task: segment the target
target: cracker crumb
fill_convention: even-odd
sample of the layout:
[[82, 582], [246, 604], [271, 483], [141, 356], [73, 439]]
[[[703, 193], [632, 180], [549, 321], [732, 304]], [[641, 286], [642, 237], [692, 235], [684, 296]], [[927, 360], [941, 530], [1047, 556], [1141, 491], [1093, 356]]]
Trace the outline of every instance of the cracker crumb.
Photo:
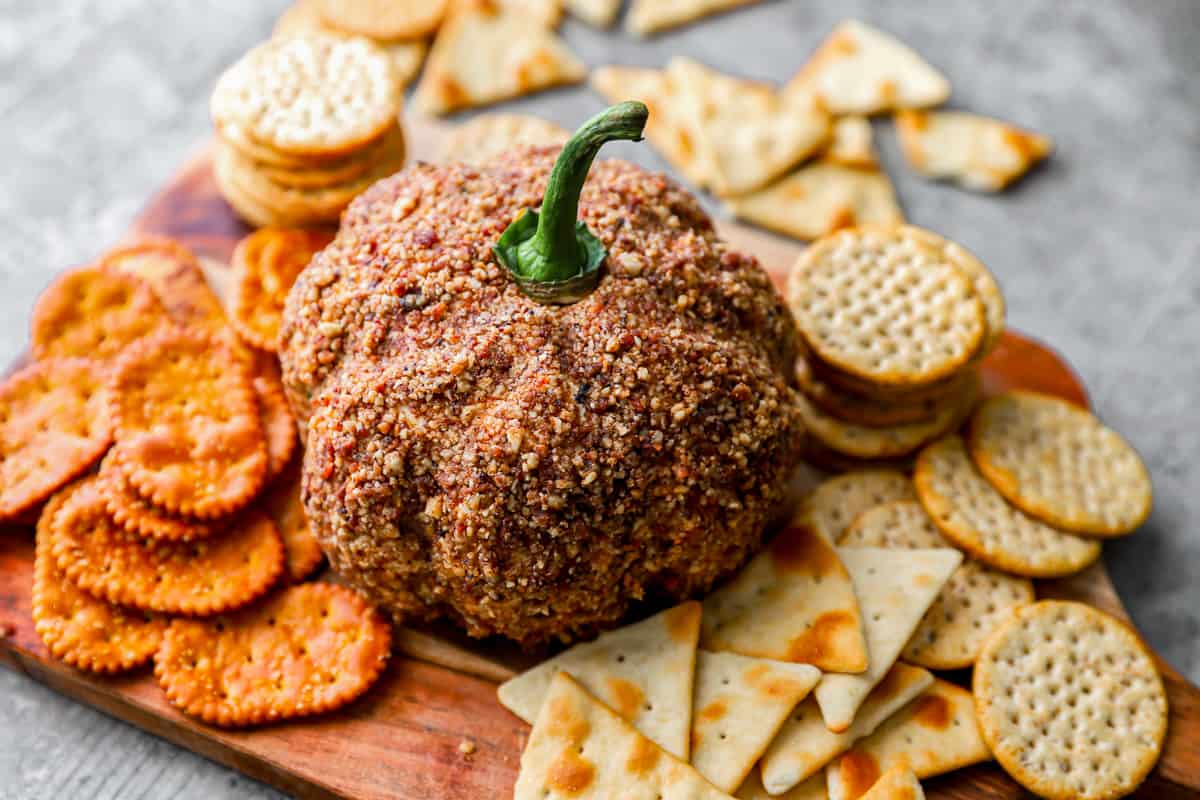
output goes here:
[[476, 751], [476, 745], [471, 739], [464, 739], [459, 742], [458, 751], [464, 755], [473, 755]]

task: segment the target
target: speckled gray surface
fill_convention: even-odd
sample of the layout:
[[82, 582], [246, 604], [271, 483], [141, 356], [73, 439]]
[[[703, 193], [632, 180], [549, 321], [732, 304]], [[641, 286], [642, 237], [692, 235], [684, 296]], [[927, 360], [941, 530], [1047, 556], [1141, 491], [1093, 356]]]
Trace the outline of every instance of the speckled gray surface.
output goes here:
[[[1056, 157], [1016, 190], [999, 197], [978, 196], [918, 180], [905, 170], [890, 125], [876, 123], [884, 157], [910, 218], [968, 244], [1000, 275], [1014, 326], [1054, 343], [1083, 374], [1100, 414], [1132, 440], [1149, 462], [1156, 488], [1155, 514], [1137, 536], [1108, 546], [1105, 557], [1123, 598], [1149, 641], [1194, 680], [1200, 680], [1200, 224], [1200, 3], [1097, 0], [963, 4], [948, 0], [884, 4], [863, 0], [794, 0], [764, 4], [646, 42], [567, 23], [566, 38], [588, 63], [662, 64], [671, 54], [686, 53], [732, 73], [783, 81], [839, 18], [858, 15], [900, 35], [951, 76], [954, 105], [1004, 117], [1054, 136]], [[208, 133], [207, 94], [220, 69], [268, 32], [282, 0], [0, 0], [0, 359], [9, 360], [24, 348], [29, 307], [52, 272], [93, 257], [117, 239], [145, 199]], [[25, 678], [0, 669], [0, 798], [276, 797], [271, 790], [57, 695]], [[580, 88], [539, 95], [510, 104], [572, 125], [597, 108], [599, 98]], [[622, 153], [661, 167], [648, 148], [625, 147]]]

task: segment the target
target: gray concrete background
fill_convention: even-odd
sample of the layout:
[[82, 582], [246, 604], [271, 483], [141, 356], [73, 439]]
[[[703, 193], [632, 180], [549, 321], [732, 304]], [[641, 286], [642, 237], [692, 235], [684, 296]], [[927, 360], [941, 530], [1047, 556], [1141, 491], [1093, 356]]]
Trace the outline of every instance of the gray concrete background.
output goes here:
[[[957, 3], [949, 0], [884, 4], [867, 0], [793, 0], [762, 4], [648, 42], [567, 22], [565, 38], [589, 64], [661, 65], [672, 54], [687, 53], [729, 73], [784, 81], [839, 19], [856, 15], [898, 34], [948, 74], [954, 86], [953, 105], [1006, 118], [1054, 136], [1058, 149], [1052, 161], [1014, 191], [992, 198], [918, 180], [905, 169], [890, 125], [876, 123], [884, 158], [910, 218], [964, 242], [997, 272], [1006, 291], [1012, 325], [1054, 343], [1082, 373], [1101, 416], [1129, 437], [1149, 462], [1157, 495], [1153, 518], [1136, 536], [1106, 548], [1106, 557], [1123, 599], [1152, 645], [1195, 681], [1200, 673], [1200, 224], [1200, 2], [1062, 2]], [[219, 70], [267, 34], [283, 0], [0, 0], [0, 358], [7, 362], [25, 347], [29, 308], [53, 272], [93, 257], [118, 238], [151, 191], [208, 135], [207, 96]], [[274, 791], [59, 696], [25, 678], [0, 669], [0, 798], [274, 797]], [[601, 101], [583, 87], [532, 96], [509, 105], [573, 125], [594, 111]], [[664, 168], [647, 147], [625, 146], [625, 154]]]

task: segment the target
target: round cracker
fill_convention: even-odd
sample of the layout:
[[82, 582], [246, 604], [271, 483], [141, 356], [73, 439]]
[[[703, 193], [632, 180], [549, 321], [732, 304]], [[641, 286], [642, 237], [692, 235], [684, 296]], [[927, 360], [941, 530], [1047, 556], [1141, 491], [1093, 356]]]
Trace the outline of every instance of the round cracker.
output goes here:
[[449, 0], [314, 0], [323, 21], [336, 29], [350, 34], [380, 39], [410, 39], [428, 36], [436, 30], [445, 15]]
[[835, 368], [872, 383], [888, 386], [907, 386], [932, 384], [958, 371], [976, 354], [988, 329], [983, 307], [970, 281], [961, 270], [934, 249], [908, 237], [896, 236], [879, 229], [851, 229], [828, 236], [806, 249], [789, 276], [788, 299], [802, 336], [818, 357]]
[[330, 189], [340, 187], [367, 176], [377, 164], [383, 162], [402, 165], [406, 154], [406, 145], [402, 129], [396, 124], [379, 142], [348, 159], [335, 162], [311, 164], [303, 167], [282, 167], [276, 164], [255, 161], [254, 169], [264, 178], [283, 187], [303, 190], [308, 189]]
[[139, 539], [127, 533], [109, 514], [96, 477], [79, 482], [49, 525], [51, 552], [64, 575], [89, 594], [112, 603], [150, 611], [192, 615], [209, 615], [245, 605], [262, 595], [274, 584], [283, 569], [284, 555], [282, 540], [272, 521], [262, 513], [251, 510], [223, 524], [220, 531], [208, 539], [191, 542], [175, 542]]
[[266, 440], [267, 456], [267, 469], [266, 482], [271, 482], [282, 473], [291, 461], [297, 447], [297, 434], [296, 427], [287, 402], [282, 385], [277, 377], [265, 375], [255, 375], [252, 383], [257, 396], [259, 413]]
[[206, 519], [226, 515], [248, 503], [265, 482], [268, 464], [267, 449], [255, 395], [245, 365], [220, 341], [192, 331], [173, 330], [139, 341], [119, 360], [111, 383], [110, 408], [116, 437], [115, 457], [131, 486], [153, 504], [172, 512]]
[[1078, 572], [1095, 561], [1101, 553], [1101, 543], [1055, 529], [1011, 506], [976, 469], [960, 436], [951, 435], [924, 448], [917, 459], [914, 481], [920, 501], [944, 535], [979, 561], [1007, 572], [1030, 577], [1058, 577]]
[[1107, 537], [1126, 535], [1136, 529], [1149, 515], [1152, 503], [1152, 487], [1149, 473], [1135, 450], [1118, 434], [1087, 411], [1057, 397], [1026, 391], [1011, 391], [992, 398], [981, 405], [970, 422], [968, 444], [978, 469], [1009, 502], [1054, 526], [1077, 533]]
[[916, 495], [911, 480], [898, 470], [879, 469], [854, 471], [828, 479], [816, 487], [803, 501], [801, 512], [810, 525], [828, 542], [835, 543], [841, 539], [850, 523], [861, 513], [876, 506], [893, 501], [915, 499]]
[[46, 504], [37, 525], [32, 610], [36, 631], [54, 657], [76, 668], [103, 674], [109, 674], [134, 668], [150, 661], [160, 642], [167, 623], [163, 618], [114, 606], [81, 591], [61, 573], [50, 551], [50, 523], [71, 491], [67, 490], [56, 495]]
[[[305, 35], [314, 32], [343, 35], [340, 31], [330, 27], [321, 16], [319, 5], [320, 0], [297, 0], [277, 18], [272, 35], [279, 36]], [[427, 41], [423, 39], [409, 39], [411, 40], [381, 41], [376, 42], [391, 58], [397, 78], [402, 85], [407, 85], [418, 73], [428, 49]]]
[[275, 523], [283, 539], [286, 557], [286, 572], [293, 582], [302, 581], [314, 573], [323, 561], [323, 552], [310, 527], [301, 497], [301, 474], [298, 467], [289, 471], [263, 498], [263, 508]]
[[332, 584], [312, 583], [290, 587], [254, 607], [232, 615], [209, 620], [174, 620], [155, 658], [155, 673], [169, 701], [186, 713], [212, 724], [228, 727], [253, 725], [335, 710], [362, 695], [382, 673], [390, 652], [390, 628], [376, 610], [350, 589]]
[[[903, 652], [903, 660], [931, 669], [944, 670], [965, 668], [973, 664], [988, 636], [1017, 609], [1034, 601], [1034, 589], [1030, 580], [987, 568], [973, 559], [967, 559], [951, 576], [911, 637]], [[840, 543], [841, 547], [875, 547], [916, 549], [949, 547], [953, 546], [938, 530], [917, 500], [900, 500], [877, 506], [862, 513], [850, 525]]]
[[175, 541], [188, 541], [207, 538], [217, 531], [217, 526], [158, 508], [140, 495], [130, 486], [111, 453], [104, 459], [98, 474], [100, 478], [99, 490], [109, 514], [115, 522], [134, 537]]
[[507, 150], [522, 147], [538, 147], [561, 146], [570, 138], [570, 132], [555, 123], [530, 115], [506, 113], [489, 113], [480, 115], [457, 127], [443, 139], [438, 160], [445, 162], [460, 162], [478, 166], [485, 165]]
[[239, 335], [251, 345], [270, 352], [276, 351], [284, 303], [291, 286], [315, 254], [331, 242], [334, 235], [328, 230], [288, 228], [263, 228], [242, 239], [235, 249], [232, 260], [234, 282], [231, 320]]
[[57, 357], [80, 357], [106, 361], [116, 359], [128, 345], [170, 323], [168, 313], [149, 286], [136, 277], [110, 268], [90, 266], [71, 270], [59, 276], [42, 292], [34, 306], [31, 327], [31, 340], [34, 357], [38, 360]]
[[1167, 696], [1150, 652], [1130, 628], [1114, 618], [1082, 603], [1043, 600], [1021, 610], [987, 640], [974, 670], [973, 687], [981, 733], [999, 763], [1017, 782], [1041, 797], [1057, 800], [1110, 800], [1131, 793], [1146, 778], [1161, 754], [1168, 721]]
[[104, 453], [111, 441], [111, 427], [102, 370], [99, 365], [86, 359], [54, 358], [34, 363], [16, 372], [0, 385], [0, 520], [13, 519], [38, 505], [57, 490], [92, 466]]
[[960, 384], [951, 394], [944, 396], [920, 397], [913, 399], [884, 400], [856, 394], [836, 387], [816, 376], [807, 359], [799, 357], [796, 362], [795, 373], [799, 388], [812, 404], [828, 415], [856, 424], [871, 427], [888, 427], [926, 421], [934, 417], [952, 401], [957, 393], [964, 390], [967, 382], [971, 380], [970, 373], [964, 373], [955, 381]]
[[401, 88], [388, 55], [368, 39], [312, 34], [270, 40], [253, 48], [221, 76], [211, 98], [211, 113], [217, 126], [236, 125], [251, 140], [283, 153], [304, 156], [335, 156], [351, 152], [373, 141], [393, 125], [400, 109]]

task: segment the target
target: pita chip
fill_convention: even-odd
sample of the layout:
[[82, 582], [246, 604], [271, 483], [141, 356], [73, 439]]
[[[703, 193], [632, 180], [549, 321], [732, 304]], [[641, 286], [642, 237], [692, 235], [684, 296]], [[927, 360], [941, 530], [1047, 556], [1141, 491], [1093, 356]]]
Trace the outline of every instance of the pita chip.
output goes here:
[[668, 752], [681, 759], [687, 759], [691, 727], [693, 677], [701, 607], [693, 600], [667, 610], [640, 622], [602, 634], [593, 641], [577, 645], [502, 684], [498, 690], [498, 698], [503, 705], [527, 722], [534, 722], [556, 672], [567, 671], [594, 695]]
[[823, 774], [818, 774], [787, 791], [780, 794], [770, 794], [762, 784], [761, 777], [758, 770], [753, 770], [734, 796], [740, 800], [828, 800], [825, 778]]
[[586, 67], [549, 28], [531, 22], [528, 15], [518, 7], [482, 0], [459, 0], [438, 32], [425, 70], [414, 96], [416, 107], [425, 114], [440, 114], [508, 99], [555, 86], [580, 82], [587, 76]]
[[572, 15], [597, 28], [608, 28], [615, 22], [622, 0], [565, 0], [566, 8]]
[[605, 800], [618, 797], [656, 797], [662, 800], [729, 800], [730, 796], [712, 786], [692, 767], [660, 748], [613, 711], [593, 697], [567, 673], [559, 672], [551, 679], [545, 699], [521, 758], [520, 769], [513, 795], [514, 800], [540, 800], [569, 797], [579, 800]]
[[896, 114], [895, 120], [903, 152], [911, 167], [920, 174], [930, 178], [951, 180], [968, 189], [989, 192], [1000, 191], [1023, 176], [1031, 167], [1049, 155], [1052, 149], [1052, 141], [1047, 137], [1020, 129], [999, 120], [966, 112], [952, 111], [933, 112], [903, 111]]
[[833, 733], [825, 725], [815, 698], [809, 697], [790, 715], [761, 759], [762, 784], [773, 794], [782, 794], [813, 779], [824, 792], [825, 780], [821, 770], [836, 757], [849, 749], [854, 742], [873, 733], [877, 727], [932, 685], [934, 678], [927, 670], [898, 662], [871, 692], [858, 711], [851, 726], [842, 733]]
[[815, 695], [827, 727], [834, 732], [843, 732], [850, 728], [857, 711], [873, 688], [886, 674], [951, 575], [963, 561], [961, 552], [950, 548], [898, 550], [878, 548], [840, 549], [838, 553], [851, 577], [859, 600], [870, 659], [869, 667], [864, 673], [853, 675], [826, 675], [818, 686]]
[[821, 672], [813, 666], [751, 658], [729, 653], [716, 653], [700, 650], [697, 655], [692, 721], [691, 764], [714, 785], [726, 792], [734, 792], [753, 767], [781, 725], [798, 703], [805, 698], [820, 679]]
[[924, 800], [925, 796], [923, 789], [912, 771], [903, 765], [899, 765], [886, 773], [862, 796], [862, 800]]
[[728, 212], [739, 218], [783, 234], [804, 240], [814, 240], [841, 229], [864, 225], [895, 225], [904, 221], [891, 181], [883, 171], [859, 169], [816, 160], [763, 189], [728, 199], [726, 205]]
[[879, 164], [874, 144], [872, 127], [867, 117], [859, 115], [849, 115], [836, 118], [833, 122], [831, 135], [825, 148], [819, 155], [824, 162], [863, 169], [878, 170]]
[[643, 36], [691, 23], [706, 16], [753, 3], [758, 0], [634, 0], [626, 21], [626, 28], [632, 33]]
[[853, 584], [834, 547], [801, 518], [797, 518], [742, 569], [738, 575], [705, 598], [701, 637], [704, 648], [761, 658], [810, 664], [825, 672], [862, 672], [868, 668], [867, 644]]
[[856, 20], [848, 20], [839, 24], [787, 86], [788, 91], [811, 91], [832, 114], [872, 114], [904, 108], [921, 108], [939, 105], [947, 100], [950, 94], [950, 85], [947, 79], [909, 47], [890, 35]]
[[860, 741], [827, 768], [826, 777], [830, 800], [855, 800], [864, 796], [870, 784], [868, 778], [882, 774], [899, 766], [909, 769], [919, 778], [928, 778], [990, 759], [991, 755], [979, 732], [975, 716], [973, 695], [968, 691], [938, 678], [922, 695], [883, 724], [870, 736]]

